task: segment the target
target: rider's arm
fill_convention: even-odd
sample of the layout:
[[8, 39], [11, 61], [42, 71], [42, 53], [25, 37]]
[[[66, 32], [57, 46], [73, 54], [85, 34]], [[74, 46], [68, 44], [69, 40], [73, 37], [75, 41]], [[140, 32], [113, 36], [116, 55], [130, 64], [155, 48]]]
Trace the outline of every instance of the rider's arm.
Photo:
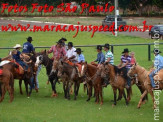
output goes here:
[[119, 66], [118, 64], [118, 67], [121, 67], [123, 63], [121, 59]]

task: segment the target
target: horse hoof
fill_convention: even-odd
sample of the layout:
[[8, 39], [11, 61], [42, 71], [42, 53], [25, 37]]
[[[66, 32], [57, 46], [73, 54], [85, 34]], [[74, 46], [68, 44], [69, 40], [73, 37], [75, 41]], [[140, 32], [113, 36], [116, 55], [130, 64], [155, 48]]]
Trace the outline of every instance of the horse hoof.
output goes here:
[[85, 100], [88, 102], [91, 100], [89, 99]]
[[103, 102], [101, 102], [100, 105], [103, 105]]
[[27, 98], [29, 99], [31, 97], [28, 96]]
[[99, 104], [99, 102], [96, 102], [96, 104]]
[[138, 109], [140, 109], [140, 106], [137, 106]]
[[114, 102], [114, 100], [110, 100], [110, 102]]
[[115, 104], [112, 104], [112, 107], [115, 107]]

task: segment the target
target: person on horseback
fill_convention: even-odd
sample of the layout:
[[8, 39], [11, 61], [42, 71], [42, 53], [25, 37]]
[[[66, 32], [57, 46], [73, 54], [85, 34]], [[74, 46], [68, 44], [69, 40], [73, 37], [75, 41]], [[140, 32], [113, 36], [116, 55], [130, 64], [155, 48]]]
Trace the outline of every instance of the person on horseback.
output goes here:
[[162, 68], [163, 70], [163, 56], [160, 55], [161, 51], [157, 50], [159, 49], [154, 49], [154, 51], [153, 52], [155, 57], [154, 62], [154, 69], [155, 67], [154, 71], [152, 71], [149, 75], [149, 76], [151, 83], [152, 87], [155, 88], [155, 83], [153, 78], [155, 74], [156, 75]]
[[62, 45], [64, 48], [66, 52], [67, 50], [68, 49], [66, 44], [64, 43], [68, 40], [67, 39], [62, 37], [60, 40], [62, 41]]
[[[112, 52], [110, 50], [110, 45], [106, 43], [104, 46], [104, 49], [106, 53], [105, 54], [105, 63], [108, 63], [114, 65], [114, 56]], [[103, 85], [101, 86], [106, 87], [108, 87], [106, 86], [110, 83], [109, 82], [108, 80], [104, 80]]]
[[21, 65], [24, 69], [26, 72], [28, 69], [28, 65], [20, 59], [22, 58], [20, 50], [21, 49], [21, 45], [20, 44], [16, 44], [16, 46], [12, 47], [15, 49], [13, 54], [12, 57], [15, 61], [16, 62]]
[[[105, 63], [105, 57], [102, 51], [102, 46], [101, 45], [97, 45], [96, 49], [97, 49], [98, 54], [97, 55], [97, 59], [93, 62], [91, 62], [91, 64], [96, 66], [99, 67], [104, 61]], [[97, 62], [98, 62], [98, 64], [94, 63]]]
[[114, 65], [114, 56], [112, 52], [110, 50], [110, 45], [109, 44], [105, 44], [104, 47], [105, 53], [106, 51], [105, 56], [105, 63], [108, 63]]
[[66, 60], [67, 60], [73, 63], [77, 63], [77, 53], [75, 51], [77, 50], [73, 47], [73, 43], [72, 42], [68, 42], [68, 48], [66, 56]]
[[[121, 57], [121, 61], [119, 65], [118, 66], [119, 70], [120, 69], [125, 67], [127, 69], [127, 73], [126, 71], [127, 74], [131, 67], [131, 57], [129, 56], [129, 52], [128, 48], [125, 48], [123, 52], [122, 53], [123, 55]], [[130, 76], [129, 78], [126, 74], [127, 80], [126, 88], [129, 88], [131, 85], [131, 81]]]
[[81, 48], [77, 48], [75, 52], [78, 54], [78, 62], [76, 64], [78, 67], [79, 77], [81, 77], [82, 63], [86, 62], [85, 61], [85, 58], [83, 54], [82, 55], [83, 50], [82, 52]]
[[53, 52], [53, 55], [52, 60], [54, 60], [56, 58], [61, 59], [59, 58], [64, 58], [66, 55], [66, 51], [64, 47], [62, 46], [63, 44], [62, 40], [59, 40], [57, 43], [57, 45], [54, 45], [50, 48], [51, 49], [46, 52], [49, 54]]
[[35, 51], [33, 45], [31, 44], [33, 40], [32, 37], [28, 37], [27, 40], [28, 41], [23, 44], [23, 49], [22, 53], [27, 54], [32, 54], [30, 53], [35, 54]]

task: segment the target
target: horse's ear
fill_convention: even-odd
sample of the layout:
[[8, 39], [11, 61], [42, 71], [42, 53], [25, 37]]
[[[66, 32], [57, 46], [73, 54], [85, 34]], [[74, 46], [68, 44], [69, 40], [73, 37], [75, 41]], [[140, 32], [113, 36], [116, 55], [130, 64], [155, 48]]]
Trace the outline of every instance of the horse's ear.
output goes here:
[[137, 64], [138, 63], [135, 63], [135, 67]]
[[46, 52], [46, 48], [44, 51], [45, 55], [47, 51]]
[[87, 61], [84, 63], [87, 64]]
[[61, 63], [63, 66], [63, 61], [61, 59]]
[[105, 62], [104, 65], [108, 65], [108, 62]]

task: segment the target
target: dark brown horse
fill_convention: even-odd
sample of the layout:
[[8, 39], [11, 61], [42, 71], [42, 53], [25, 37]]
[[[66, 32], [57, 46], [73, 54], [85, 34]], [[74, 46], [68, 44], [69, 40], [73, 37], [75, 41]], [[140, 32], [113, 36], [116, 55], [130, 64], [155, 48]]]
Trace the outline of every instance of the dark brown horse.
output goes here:
[[0, 98], [0, 102], [2, 102], [4, 98], [6, 91], [7, 90], [10, 96], [10, 101], [8, 102], [12, 102], [14, 98], [14, 79], [13, 75], [10, 70], [6, 69], [3, 67], [0, 68], [3, 72], [0, 76], [0, 93], [1, 91]]
[[36, 61], [35, 66], [41, 65], [41, 64], [45, 66], [46, 70], [46, 73], [48, 77], [48, 81], [50, 81], [53, 93], [52, 91], [52, 97], [56, 97], [57, 95], [56, 87], [54, 86], [56, 86], [56, 82], [58, 81], [57, 73], [52, 72], [53, 60], [49, 58], [47, 54], [46, 55], [46, 50], [42, 51], [44, 52], [37, 53]]
[[[61, 60], [59, 60], [58, 67], [57, 66], [58, 72], [58, 77], [64, 77], [66, 78], [64, 82], [66, 82], [65, 85], [67, 86], [63, 86], [64, 88], [65, 98], [70, 99], [70, 90], [73, 83], [74, 85], [74, 100], [76, 100], [78, 93], [80, 85], [80, 83], [82, 83], [85, 79], [84, 80], [85, 76], [84, 78], [85, 75], [83, 71], [80, 72], [82, 72], [80, 77], [79, 78], [79, 74], [76, 66], [74, 65], [72, 66], [65, 62]], [[56, 67], [55, 65], [54, 67]], [[56, 70], [55, 68], [54, 70]]]

